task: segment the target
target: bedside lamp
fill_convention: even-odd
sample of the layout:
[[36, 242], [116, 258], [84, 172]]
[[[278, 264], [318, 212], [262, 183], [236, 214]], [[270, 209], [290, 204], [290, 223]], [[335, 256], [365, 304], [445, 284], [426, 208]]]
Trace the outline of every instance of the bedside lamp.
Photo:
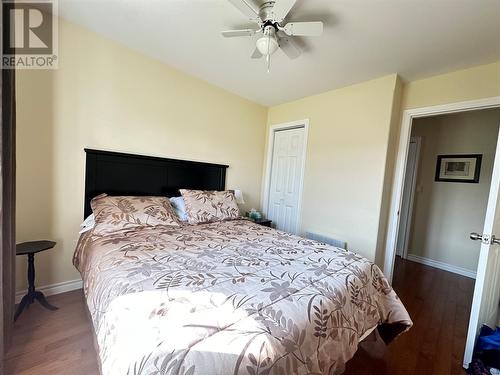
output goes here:
[[245, 203], [243, 196], [242, 191], [238, 189], [236, 189], [235, 188], [234, 193], [236, 199], [236, 203], [239, 205], [242, 204], [246, 204]]

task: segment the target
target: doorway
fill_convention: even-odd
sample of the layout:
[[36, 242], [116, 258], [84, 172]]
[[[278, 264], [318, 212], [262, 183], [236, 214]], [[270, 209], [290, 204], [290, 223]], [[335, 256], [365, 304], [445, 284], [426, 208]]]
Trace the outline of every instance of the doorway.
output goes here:
[[[402, 204], [400, 212], [400, 223], [396, 250], [402, 258], [469, 277], [475, 278], [480, 249], [480, 244], [469, 239], [470, 232], [477, 232], [483, 229], [490, 187], [500, 119], [500, 109], [478, 110], [418, 118], [412, 122], [411, 139], [409, 144]], [[418, 138], [421, 143], [418, 159], [416, 159]]]
[[268, 166], [265, 187], [263, 208], [266, 215], [273, 223], [276, 228], [293, 234], [298, 234], [300, 230], [300, 218], [306, 151], [308, 127], [308, 120], [303, 120], [298, 122], [274, 125], [270, 129], [269, 139]]
[[[500, 216], [497, 207], [500, 179], [500, 159], [498, 129], [500, 122], [500, 108], [500, 97], [405, 111], [402, 126], [393, 191], [384, 271], [392, 279], [394, 267], [405, 267], [404, 262], [423, 265], [428, 272], [448, 272], [446, 279], [451, 280], [455, 277], [471, 280], [474, 290], [471, 294], [472, 304], [468, 306], [468, 327], [454, 327], [467, 333], [459, 345], [464, 348], [462, 365], [467, 368], [471, 361], [474, 345], [480, 326], [484, 323], [493, 326], [498, 323], [500, 288], [500, 241], [496, 241], [495, 234], [500, 235]], [[495, 123], [489, 125], [491, 134], [482, 134], [480, 121], [469, 125], [469, 129], [460, 135], [459, 117], [473, 118], [475, 114], [485, 113], [495, 113]], [[422, 140], [421, 153], [416, 173], [411, 167], [410, 136], [420, 136]], [[415, 201], [409, 208], [405, 208], [405, 191], [412, 191], [405, 184], [414, 172], [418, 177], [414, 183]], [[409, 234], [407, 260], [396, 260], [398, 243], [403, 243], [405, 231]], [[443, 286], [432, 283], [414, 286], [421, 293]], [[477, 162], [480, 173], [479, 180], [475, 181], [474, 171]], [[473, 243], [468, 237], [472, 231], [480, 232], [471, 237], [479, 241]], [[410, 218], [410, 229], [403, 229], [408, 222], [406, 215]], [[471, 159], [479, 154], [483, 157], [482, 164], [480, 159]], [[449, 166], [442, 163], [449, 156]], [[449, 122], [439, 128], [436, 123], [445, 123]], [[419, 126], [429, 131], [418, 131]], [[468, 177], [464, 175], [468, 167]], [[401, 268], [396, 270], [399, 275]]]

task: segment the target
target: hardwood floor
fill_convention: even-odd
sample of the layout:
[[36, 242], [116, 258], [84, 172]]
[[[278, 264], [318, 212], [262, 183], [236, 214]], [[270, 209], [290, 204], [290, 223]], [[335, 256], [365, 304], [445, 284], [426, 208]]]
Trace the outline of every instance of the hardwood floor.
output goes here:
[[[398, 258], [396, 263], [394, 279], [394, 288], [407, 308], [414, 322], [414, 327], [407, 333], [396, 339], [379, 359], [372, 358], [361, 347], [353, 360], [348, 363], [346, 374], [354, 375], [379, 375], [390, 374], [419, 375], [448, 374], [452, 375], [465, 373], [461, 366], [474, 283], [472, 279]], [[36, 304], [23, 313], [15, 324], [13, 346], [8, 355], [6, 366], [9, 374], [91, 375], [98, 374], [97, 359], [92, 340], [92, 328], [86, 314], [82, 291], [79, 290], [49, 297], [49, 302], [61, 308], [54, 312], [46, 310]]]
[[397, 256], [393, 281], [394, 288], [406, 307], [414, 323], [410, 331], [400, 336], [388, 346], [383, 358], [373, 360], [363, 350], [359, 350], [354, 358], [348, 365], [347, 374], [359, 375], [370, 374], [440, 375], [451, 374], [465, 374], [462, 363], [471, 305], [474, 285], [474, 280], [469, 278], [410, 261], [403, 260]]
[[92, 328], [87, 316], [83, 294], [81, 290], [70, 292], [48, 297], [49, 302], [60, 309], [56, 311], [48, 311], [36, 303], [23, 312], [15, 324], [14, 330], [13, 345], [7, 356], [6, 364], [7, 374], [11, 374], [90, 375], [98, 374], [97, 356], [93, 344]]

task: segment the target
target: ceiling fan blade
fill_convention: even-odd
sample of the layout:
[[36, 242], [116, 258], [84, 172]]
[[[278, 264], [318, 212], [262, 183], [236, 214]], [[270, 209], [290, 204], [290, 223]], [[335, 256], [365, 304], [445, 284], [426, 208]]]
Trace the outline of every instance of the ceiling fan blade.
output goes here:
[[229, 0], [229, 2], [241, 12], [249, 19], [253, 21], [259, 21], [260, 19], [259, 12], [259, 8], [254, 4], [253, 0]]
[[292, 38], [283, 37], [285, 38], [279, 38], [279, 43], [280, 47], [287, 56], [291, 59], [295, 59], [300, 56], [302, 52], [301, 51], [297, 44], [294, 42]]
[[252, 59], [258, 59], [262, 57], [263, 56], [260, 51], [259, 51], [257, 47], [256, 47], [252, 55], [251, 56]]
[[294, 22], [286, 24], [283, 30], [287, 35], [292, 36], [320, 36], [323, 32], [323, 23], [318, 21], [319, 22]]
[[278, 23], [284, 20], [296, 2], [298, 0], [276, 0], [272, 10], [272, 18]]
[[228, 38], [229, 37], [234, 37], [251, 36], [255, 35], [255, 33], [259, 30], [249, 29], [243, 29], [241, 30], [232, 30], [222, 31], [221, 33], [224, 37]]

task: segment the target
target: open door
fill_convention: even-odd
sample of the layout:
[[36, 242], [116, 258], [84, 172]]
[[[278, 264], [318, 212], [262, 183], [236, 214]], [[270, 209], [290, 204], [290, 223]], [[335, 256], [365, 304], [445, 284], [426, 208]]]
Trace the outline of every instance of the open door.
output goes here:
[[463, 364], [467, 369], [471, 361], [474, 347], [480, 329], [483, 324], [486, 324], [493, 328], [499, 324], [500, 278], [500, 205], [499, 198], [500, 176], [500, 133], [499, 133], [490, 190], [484, 226], [482, 234], [475, 233], [471, 233], [471, 240], [479, 240], [482, 242], [481, 246], [474, 292]]

